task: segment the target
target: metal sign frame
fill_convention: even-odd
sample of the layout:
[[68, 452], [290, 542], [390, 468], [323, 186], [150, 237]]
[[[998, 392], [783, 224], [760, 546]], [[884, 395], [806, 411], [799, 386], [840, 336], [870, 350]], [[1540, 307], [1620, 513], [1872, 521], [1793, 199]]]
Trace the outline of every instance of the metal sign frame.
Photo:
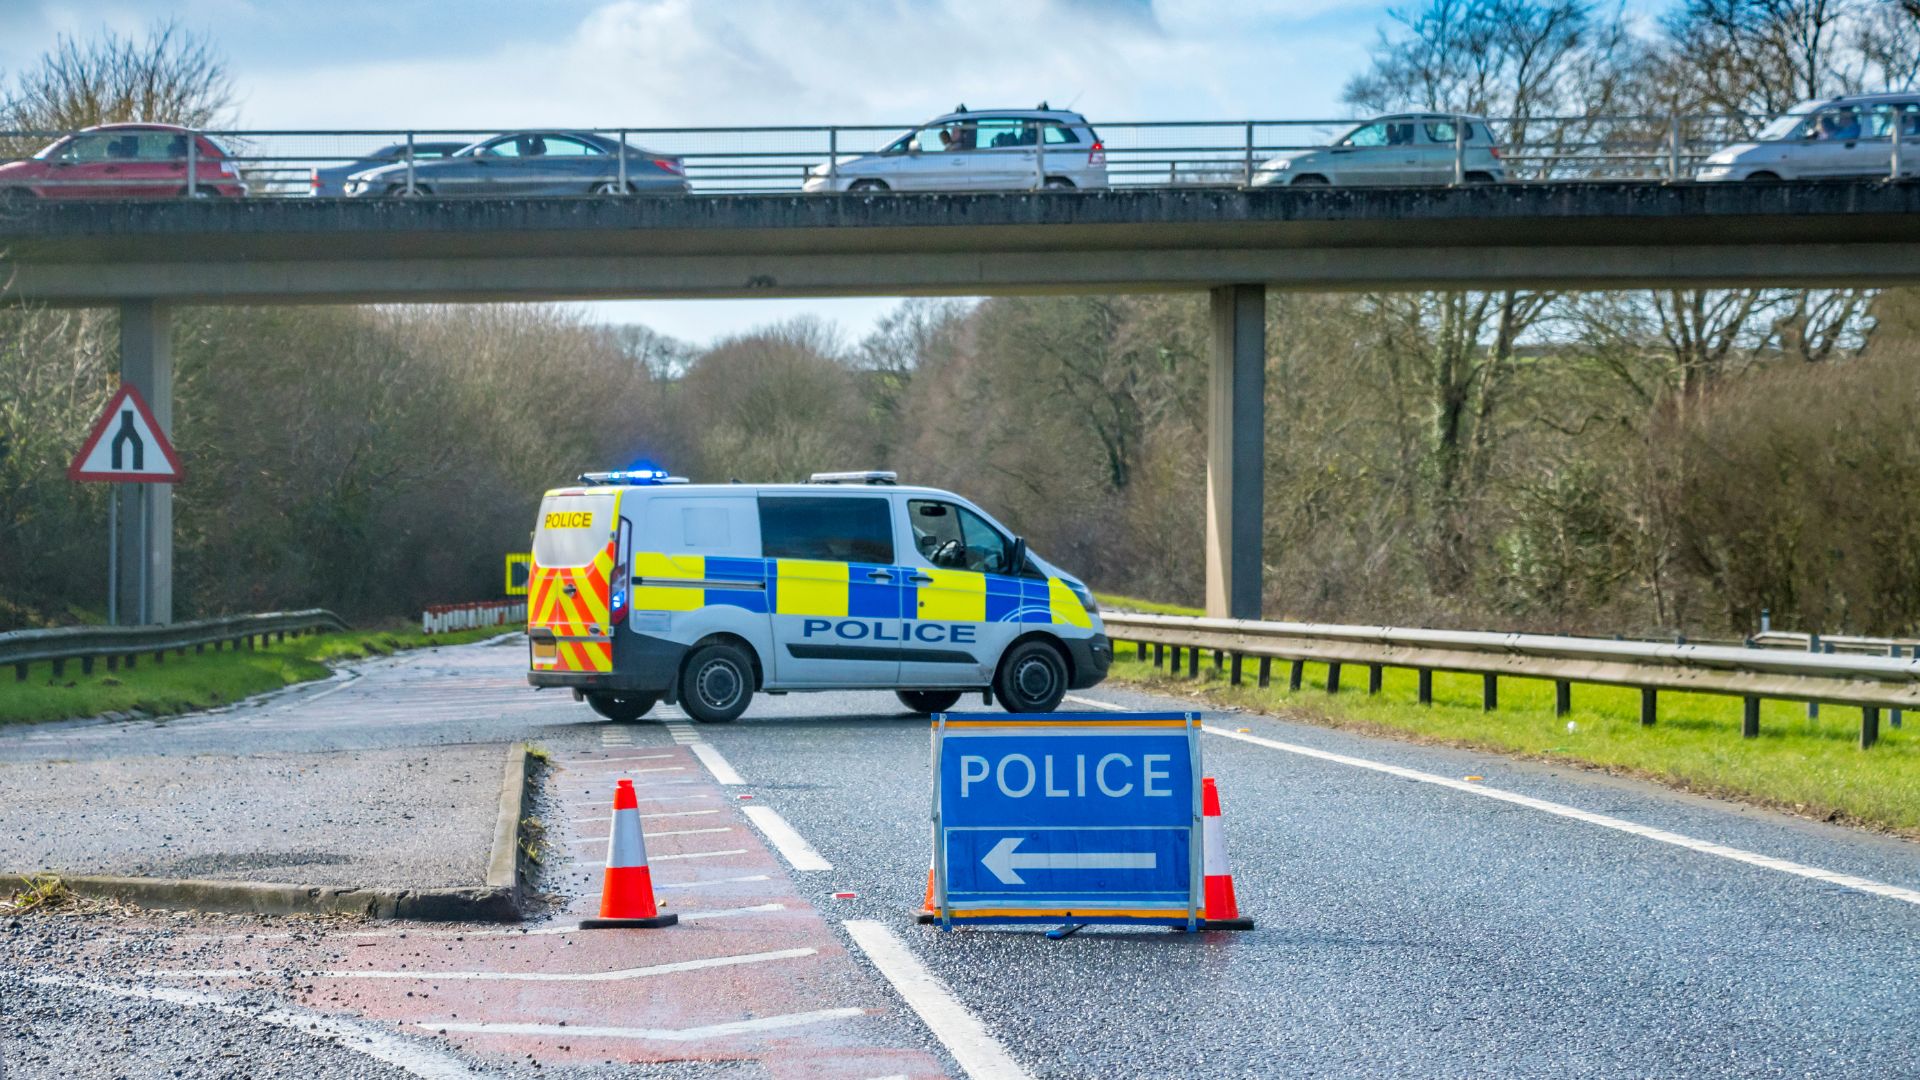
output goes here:
[[[1202, 929], [1204, 901], [1203, 768], [1201, 756], [1201, 714], [1190, 712], [1126, 712], [1030, 714], [943, 713], [934, 714], [932, 728], [931, 800], [933, 903], [937, 913], [925, 921], [937, 921], [944, 931], [960, 925], [1026, 923], [1067, 921], [1084, 924], [1165, 925], [1193, 932]], [[1182, 728], [1187, 742], [1190, 772], [1187, 892], [1183, 906], [1163, 907], [1130, 903], [1128, 909], [1095, 905], [1078, 910], [1066, 902], [1026, 908], [997, 904], [976, 914], [956, 905], [949, 893], [948, 847], [942, 801], [943, 755], [949, 728], [968, 730], [969, 738], [990, 733], [1031, 736], [1057, 736], [1165, 733], [1172, 727]]]

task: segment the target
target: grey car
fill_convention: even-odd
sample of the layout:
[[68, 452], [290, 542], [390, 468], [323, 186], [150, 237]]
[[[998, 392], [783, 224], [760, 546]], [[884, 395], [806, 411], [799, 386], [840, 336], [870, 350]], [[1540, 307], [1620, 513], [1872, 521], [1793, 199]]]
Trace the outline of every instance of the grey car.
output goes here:
[[[356, 160], [313, 170], [310, 195], [317, 197], [338, 197], [344, 195], [344, 185], [351, 176], [398, 162], [405, 162], [409, 149], [408, 144], [403, 142], [391, 144], [361, 156]], [[441, 159], [452, 155], [468, 145], [468, 141], [415, 141], [412, 146], [412, 155], [416, 162]]]
[[[591, 132], [571, 131], [529, 131], [504, 134], [475, 142], [442, 159], [413, 163], [413, 192], [422, 195], [473, 195], [496, 196], [614, 194], [620, 193], [621, 157], [625, 158], [626, 189], [629, 193], [684, 194], [690, 190], [683, 161]], [[356, 173], [347, 180], [344, 193], [349, 197], [403, 196], [408, 193], [407, 165], [403, 162]]]

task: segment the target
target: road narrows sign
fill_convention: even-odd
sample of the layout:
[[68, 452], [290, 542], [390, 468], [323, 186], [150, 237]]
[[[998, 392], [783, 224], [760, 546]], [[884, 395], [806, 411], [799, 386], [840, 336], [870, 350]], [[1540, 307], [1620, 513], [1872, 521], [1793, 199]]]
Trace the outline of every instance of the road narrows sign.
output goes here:
[[933, 904], [940, 925], [1053, 921], [1166, 925], [1197, 930], [1203, 917], [1201, 774], [1198, 713], [939, 714], [934, 723]]
[[108, 404], [67, 471], [70, 480], [148, 483], [180, 483], [185, 476], [177, 456], [145, 401], [132, 384], [123, 384]]

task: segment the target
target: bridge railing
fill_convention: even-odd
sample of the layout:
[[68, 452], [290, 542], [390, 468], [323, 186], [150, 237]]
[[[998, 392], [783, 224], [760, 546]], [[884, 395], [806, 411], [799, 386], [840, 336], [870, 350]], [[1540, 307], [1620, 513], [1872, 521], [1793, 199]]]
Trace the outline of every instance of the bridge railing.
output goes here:
[[[594, 184], [561, 163], [534, 168], [508, 162], [498, 167], [499, 180], [456, 191], [431, 191], [424, 166], [453, 149], [505, 133], [507, 129], [230, 130], [205, 132], [226, 154], [217, 161], [202, 160], [196, 140], [181, 140], [183, 152], [157, 158], [89, 160], [82, 169], [42, 161], [32, 178], [0, 178], [0, 192], [37, 191], [77, 197], [209, 197], [235, 194], [240, 184], [251, 197], [341, 196], [342, 169], [392, 167], [367, 194], [512, 194], [511, 185], [565, 184], [614, 196], [657, 174], [649, 163], [656, 157], [678, 161], [693, 194], [798, 192], [812, 178], [842, 179], [840, 170], [856, 157], [878, 154], [918, 124], [820, 126], [547, 128], [544, 133], [588, 132], [633, 148], [600, 160], [613, 168]], [[1749, 137], [1765, 118], [1743, 114], [1642, 115], [1490, 117], [1499, 178], [1511, 183], [1690, 179], [1707, 154]], [[1336, 141], [1361, 120], [1310, 118], [1095, 123], [1111, 187], [1244, 187], [1261, 179], [1261, 165], [1288, 151], [1324, 150], [1337, 159]], [[1438, 186], [1487, 180], [1483, 145], [1461, 139], [1449, 146], [1428, 143], [1412, 148], [1414, 182]], [[1001, 178], [995, 186], [1045, 188], [1047, 177], [1084, 163], [1092, 146], [1045, 144], [970, 152], [1032, 159], [1030, 180]], [[73, 132], [0, 130], [0, 163], [30, 160]], [[1898, 137], [1888, 140], [1890, 176], [1901, 167]]]
[[337, 615], [324, 609], [231, 616], [152, 626], [81, 626], [0, 632], [0, 667], [13, 665], [17, 682], [25, 680], [33, 663], [50, 663], [54, 677], [63, 675], [66, 662], [78, 660], [84, 673], [92, 672], [96, 659], [104, 659], [112, 671], [123, 661], [131, 669], [142, 655], [151, 655], [155, 663], [163, 663], [168, 652], [184, 654], [188, 647], [203, 653], [210, 644], [217, 652], [225, 647], [251, 649], [272, 639], [325, 630], [345, 631], [349, 626]]
[[1878, 741], [1882, 710], [1892, 710], [1892, 722], [1898, 727], [1902, 710], [1920, 707], [1920, 658], [1802, 651], [1780, 648], [1612, 640], [1542, 635], [1189, 617], [1110, 611], [1102, 614], [1108, 633], [1117, 643], [1134, 643], [1137, 658], [1198, 678], [1202, 653], [1211, 653], [1234, 686], [1249, 676], [1243, 667], [1249, 658], [1258, 666], [1251, 676], [1261, 688], [1270, 685], [1274, 660], [1288, 662], [1289, 687], [1299, 689], [1306, 662], [1328, 665], [1328, 692], [1338, 692], [1344, 665], [1365, 667], [1368, 693], [1379, 693], [1383, 669], [1390, 667], [1417, 671], [1419, 702], [1431, 705], [1433, 671], [1481, 675], [1484, 708], [1497, 709], [1499, 678], [1514, 677], [1554, 681], [1557, 714], [1570, 711], [1572, 683], [1608, 685], [1640, 689], [1642, 724], [1655, 723], [1659, 691], [1734, 695], [1744, 700], [1742, 735], [1757, 737], [1763, 698], [1860, 707], [1860, 746], [1865, 749]]

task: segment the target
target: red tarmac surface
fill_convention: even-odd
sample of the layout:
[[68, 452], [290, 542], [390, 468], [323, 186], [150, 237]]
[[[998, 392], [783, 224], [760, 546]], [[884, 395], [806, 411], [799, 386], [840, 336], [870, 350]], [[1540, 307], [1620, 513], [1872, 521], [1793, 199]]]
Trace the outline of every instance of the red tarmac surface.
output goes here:
[[[191, 987], [272, 989], [313, 1010], [386, 1022], [398, 1033], [441, 1040], [478, 1064], [531, 1057], [544, 1065], [605, 1062], [752, 1061], [776, 1078], [945, 1077], [943, 1065], [914, 1041], [911, 1015], [874, 974], [851, 958], [810, 897], [800, 895], [786, 866], [739, 813], [740, 799], [716, 785], [685, 746], [621, 748], [557, 758], [545, 786], [568, 817], [548, 824], [546, 886], [564, 892], [566, 909], [549, 922], [516, 928], [445, 928], [419, 924], [279, 937], [233, 935], [215, 950], [189, 949], [157, 981]], [[596, 914], [614, 782], [621, 775], [635, 780], [659, 904], [682, 918], [678, 926], [652, 930], [576, 930], [576, 920]], [[817, 898], [831, 905], [824, 881]]]

